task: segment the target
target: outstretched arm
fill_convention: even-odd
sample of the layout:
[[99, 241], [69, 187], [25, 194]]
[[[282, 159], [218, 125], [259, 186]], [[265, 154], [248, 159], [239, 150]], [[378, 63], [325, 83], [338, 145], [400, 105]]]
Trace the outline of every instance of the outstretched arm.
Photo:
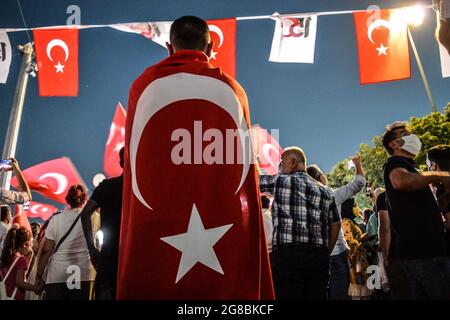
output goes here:
[[426, 172], [422, 174], [410, 172], [404, 168], [395, 168], [390, 172], [389, 177], [394, 189], [402, 191], [414, 191], [421, 190], [427, 188], [431, 184], [442, 184], [445, 190], [450, 190], [450, 174], [447, 172]]
[[31, 201], [32, 199], [31, 191], [30, 190], [29, 186], [24, 177], [20, 168], [17, 160], [13, 158], [11, 158], [12, 162], [13, 171], [17, 178], [20, 190], [26, 192], [28, 196], [28, 201]]

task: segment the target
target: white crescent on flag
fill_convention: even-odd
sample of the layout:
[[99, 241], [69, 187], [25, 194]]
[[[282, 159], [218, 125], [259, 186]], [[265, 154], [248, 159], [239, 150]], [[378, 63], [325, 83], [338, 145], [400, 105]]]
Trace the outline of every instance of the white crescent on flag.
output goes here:
[[[140, 140], [145, 127], [155, 113], [172, 103], [179, 101], [191, 99], [198, 99], [210, 101], [218, 106], [230, 114], [236, 124], [236, 128], [239, 129], [239, 135], [241, 143], [243, 159], [243, 169], [240, 183], [237, 188], [236, 193], [240, 190], [248, 173], [250, 165], [251, 145], [247, 150], [245, 142], [245, 138], [241, 131], [248, 133], [248, 129], [240, 102], [232, 88], [224, 82], [211, 77], [185, 73], [178, 73], [155, 80], [146, 87], [139, 98], [136, 107], [130, 141], [130, 165], [132, 180], [132, 188], [133, 192], [139, 201], [149, 209], [153, 210], [143, 197], [140, 191], [136, 171], [136, 158]], [[164, 95], [158, 94], [165, 91]], [[177, 87], [177, 91], [172, 89]]]
[[383, 27], [389, 30], [390, 32], [390, 40], [388, 41], [391, 41], [393, 37], [392, 27], [390, 22], [386, 20], [382, 19], [377, 19], [370, 24], [368, 28], [368, 37], [370, 41], [374, 44], [376, 44], [375, 43], [372, 37], [373, 32], [376, 28]]
[[209, 25], [209, 29], [211, 33], [212, 32], [216, 33], [219, 37], [220, 42], [219, 43], [218, 47], [219, 49], [222, 45], [224, 40], [224, 35], [222, 31], [218, 26], [214, 25]]
[[56, 191], [52, 192], [56, 195], [62, 194], [67, 188], [68, 186], [68, 179], [62, 174], [52, 172], [54, 173], [47, 173], [41, 176], [39, 179], [40, 182], [44, 180], [44, 179], [51, 178], [57, 181], [57, 187]]
[[54, 61], [51, 55], [51, 50], [55, 47], [59, 46], [60, 47], [64, 50], [65, 54], [65, 61], [67, 61], [69, 56], [69, 49], [67, 45], [63, 40], [59, 39], [52, 39], [47, 45], [46, 51], [47, 53], [48, 58], [52, 61]]

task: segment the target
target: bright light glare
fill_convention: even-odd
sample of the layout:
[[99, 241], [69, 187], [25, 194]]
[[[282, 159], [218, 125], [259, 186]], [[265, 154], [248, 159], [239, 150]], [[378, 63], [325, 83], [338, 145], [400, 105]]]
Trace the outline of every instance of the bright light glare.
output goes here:
[[416, 6], [412, 7], [409, 7], [405, 9], [408, 24], [415, 25], [413, 26], [418, 26], [422, 24], [424, 19], [425, 14], [424, 9], [420, 6]]
[[423, 7], [418, 5], [413, 7], [409, 7], [402, 9], [395, 10], [391, 17], [390, 22], [394, 25], [396, 29], [402, 28], [405, 24], [416, 26], [422, 25], [424, 19], [425, 13]]
[[100, 230], [96, 232], [96, 236], [98, 240], [98, 242], [100, 246], [100, 248], [103, 244], [104, 235], [102, 231], [103, 230]]

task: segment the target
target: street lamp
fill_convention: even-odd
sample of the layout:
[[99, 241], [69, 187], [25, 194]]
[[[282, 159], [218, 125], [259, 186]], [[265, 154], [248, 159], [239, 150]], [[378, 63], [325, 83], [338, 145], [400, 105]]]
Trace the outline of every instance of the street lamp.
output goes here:
[[416, 27], [422, 24], [425, 16], [425, 12], [423, 7], [419, 5], [396, 10], [395, 12], [391, 17], [390, 21], [393, 26], [393, 30], [403, 30], [406, 24], [408, 35], [417, 63], [423, 82], [428, 98], [429, 102], [431, 106], [432, 112], [436, 112], [437, 110], [435, 102], [433, 97], [431, 91], [419, 54], [416, 47], [411, 33], [409, 27], [410, 26]]

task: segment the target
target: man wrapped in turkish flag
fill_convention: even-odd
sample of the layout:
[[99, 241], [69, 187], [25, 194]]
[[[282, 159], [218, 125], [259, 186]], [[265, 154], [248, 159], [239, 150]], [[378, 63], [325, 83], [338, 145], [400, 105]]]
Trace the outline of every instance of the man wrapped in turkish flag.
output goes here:
[[206, 22], [196, 17], [187, 16], [178, 19], [172, 24], [168, 58], [146, 70], [132, 85], [129, 96], [125, 141], [123, 212], [119, 256], [118, 285], [118, 299], [273, 299], [274, 295], [259, 199], [256, 168], [250, 162], [252, 155], [245, 137], [250, 127], [248, 104], [245, 92], [236, 81], [207, 62], [212, 47]]

